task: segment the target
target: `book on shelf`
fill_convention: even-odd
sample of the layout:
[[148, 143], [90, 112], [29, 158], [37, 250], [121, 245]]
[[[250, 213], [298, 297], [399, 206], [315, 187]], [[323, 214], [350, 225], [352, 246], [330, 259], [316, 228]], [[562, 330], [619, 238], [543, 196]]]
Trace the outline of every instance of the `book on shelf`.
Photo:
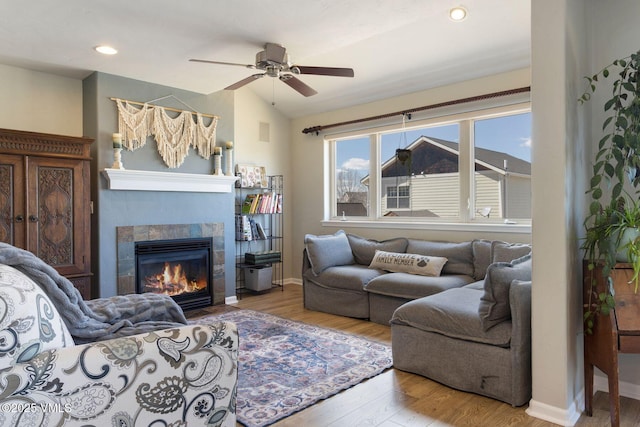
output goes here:
[[261, 214], [282, 213], [282, 194], [274, 192], [266, 192], [262, 193], [254, 193], [246, 195], [241, 207], [241, 214]]
[[250, 240], [255, 240], [259, 239], [259, 237], [257, 225], [256, 221], [253, 219], [251, 218], [249, 219], [250, 223], [252, 239]]
[[260, 222], [256, 222], [257, 235], [257, 239], [261, 239], [262, 240], [267, 239], [267, 236], [263, 227], [261, 223]]
[[247, 194], [242, 204], [241, 211], [242, 214], [251, 214], [252, 212], [252, 208], [255, 201], [255, 199], [257, 195], [255, 194]]
[[235, 220], [236, 240], [241, 241], [251, 241], [252, 237], [251, 224], [249, 218], [245, 215], [236, 215]]

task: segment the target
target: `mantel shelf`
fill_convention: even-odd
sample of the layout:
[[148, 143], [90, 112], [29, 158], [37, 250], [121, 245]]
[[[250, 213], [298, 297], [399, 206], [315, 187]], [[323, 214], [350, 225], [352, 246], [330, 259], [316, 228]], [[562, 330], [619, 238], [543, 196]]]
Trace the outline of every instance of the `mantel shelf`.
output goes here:
[[196, 174], [152, 171], [132, 170], [105, 168], [101, 173], [106, 177], [109, 189], [114, 190], [162, 191], [197, 192], [220, 193], [230, 193], [238, 177], [233, 176]]

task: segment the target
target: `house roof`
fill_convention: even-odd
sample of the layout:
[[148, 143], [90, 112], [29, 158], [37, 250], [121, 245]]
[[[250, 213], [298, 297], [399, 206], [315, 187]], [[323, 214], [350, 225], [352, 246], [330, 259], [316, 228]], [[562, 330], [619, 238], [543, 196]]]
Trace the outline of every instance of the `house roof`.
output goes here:
[[[425, 175], [439, 173], [454, 173], [458, 172], [459, 143], [422, 135], [406, 147], [412, 152], [411, 164], [402, 164], [395, 155], [386, 161], [382, 167], [382, 177], [405, 176], [411, 174], [421, 174]], [[513, 156], [506, 153], [482, 148], [475, 148], [476, 171], [485, 170], [493, 170], [502, 174], [509, 172], [529, 176], [531, 175], [531, 163]]]

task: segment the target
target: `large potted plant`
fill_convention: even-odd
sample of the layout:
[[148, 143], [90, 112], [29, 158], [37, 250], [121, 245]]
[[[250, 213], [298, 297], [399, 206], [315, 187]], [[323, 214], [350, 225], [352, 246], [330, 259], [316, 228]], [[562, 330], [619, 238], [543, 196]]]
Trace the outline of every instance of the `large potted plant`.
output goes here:
[[634, 271], [633, 280], [636, 291], [640, 269], [640, 241], [638, 229], [640, 225], [640, 207], [637, 201], [640, 184], [640, 50], [624, 58], [618, 59], [592, 76], [586, 78], [589, 88], [579, 99], [580, 103], [588, 102], [599, 84], [613, 76], [611, 97], [604, 103], [604, 110], [607, 114], [602, 126], [603, 136], [599, 141], [588, 192], [591, 197], [588, 215], [584, 223], [586, 234], [582, 247], [585, 251], [585, 274], [591, 277], [597, 266], [608, 279], [606, 289], [590, 289], [584, 315], [586, 332], [591, 332], [594, 316], [599, 313], [606, 314], [615, 306], [614, 293], [610, 277], [611, 270], [615, 268], [617, 262], [630, 262]]

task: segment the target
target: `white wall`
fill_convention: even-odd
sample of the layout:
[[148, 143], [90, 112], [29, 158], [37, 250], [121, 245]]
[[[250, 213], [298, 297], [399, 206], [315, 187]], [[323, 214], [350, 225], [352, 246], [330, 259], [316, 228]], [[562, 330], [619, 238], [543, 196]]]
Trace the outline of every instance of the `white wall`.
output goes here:
[[585, 171], [584, 136], [580, 129], [576, 92], [584, 69], [585, 38], [584, 33], [584, 7], [579, 0], [543, 0], [532, 2], [532, 103], [533, 132], [532, 165], [533, 242], [534, 252], [532, 299], [533, 394], [528, 413], [564, 425], [571, 425], [577, 420], [582, 409], [580, 398], [583, 384], [582, 365], [581, 306], [581, 263], [577, 236], [583, 217]]
[[[283, 271], [285, 281], [294, 276], [293, 271], [297, 271], [291, 261], [291, 243], [292, 239], [291, 225], [294, 220], [294, 214], [292, 196], [293, 176], [291, 172], [292, 159], [291, 154], [290, 120], [277, 110], [278, 109], [257, 96], [248, 87], [235, 91], [235, 122], [234, 132], [235, 162], [253, 164], [266, 167], [267, 175], [283, 175], [285, 188], [283, 197], [284, 205], [284, 224]], [[261, 141], [259, 137], [260, 122], [268, 124], [269, 130], [269, 142]]]
[[0, 64], [0, 97], [3, 101], [0, 105], [0, 127], [4, 128], [74, 136], [83, 136], [82, 121], [82, 81]]

